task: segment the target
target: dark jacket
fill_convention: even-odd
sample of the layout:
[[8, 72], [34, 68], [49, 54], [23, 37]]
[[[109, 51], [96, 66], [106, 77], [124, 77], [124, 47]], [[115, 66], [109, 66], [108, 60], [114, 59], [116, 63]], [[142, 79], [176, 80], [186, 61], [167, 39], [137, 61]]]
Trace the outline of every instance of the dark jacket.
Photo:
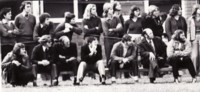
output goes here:
[[123, 55], [124, 48], [122, 42], [121, 41], [116, 43], [113, 45], [113, 47], [111, 53], [111, 60], [115, 60], [120, 61], [122, 60], [122, 58], [128, 58], [129, 61], [133, 61], [137, 60], [136, 56], [137, 58], [137, 46], [134, 44], [133, 43], [129, 46], [126, 54], [125, 57]]
[[97, 53], [95, 55], [91, 56], [89, 56], [90, 52], [90, 50], [88, 44], [87, 44], [81, 47], [81, 60], [87, 63], [88, 64], [95, 64], [97, 61], [102, 59], [102, 50], [100, 45], [97, 45]]
[[[170, 41], [171, 39], [172, 34], [173, 36], [174, 30], [175, 32], [178, 28], [179, 29], [183, 30], [186, 36], [187, 36], [187, 25], [186, 21], [184, 17], [180, 16], [178, 22], [179, 20], [181, 24], [178, 24], [176, 19], [173, 18], [175, 17], [168, 17], [165, 22], [165, 30], [169, 38]], [[180, 25], [180, 27], [177, 26]]]
[[143, 21], [142, 23], [143, 29], [148, 28], [152, 29], [154, 36], [156, 36], [161, 37], [163, 33], [163, 29], [161, 21], [159, 18], [155, 18], [149, 17], [147, 16]]
[[[102, 32], [103, 32], [101, 20], [99, 17], [92, 17], [89, 19], [83, 19], [83, 30], [85, 33], [84, 37], [93, 36], [99, 37]], [[87, 29], [84, 27], [85, 25], [88, 26], [88, 29]], [[95, 28], [98, 27], [98, 29]]]
[[43, 50], [42, 46], [43, 45], [39, 44], [33, 48], [31, 59], [33, 64], [38, 64], [38, 61], [45, 60], [47, 60], [51, 62], [52, 64], [53, 62], [53, 58], [52, 60], [53, 55], [52, 48], [49, 48], [46, 54], [45, 53]]
[[[57, 63], [61, 62], [65, 62], [65, 60], [70, 58], [73, 57], [77, 58], [77, 47], [75, 43], [70, 43], [70, 47], [66, 48], [62, 45], [64, 44], [61, 44], [59, 41], [57, 44], [56, 42], [53, 46], [53, 52], [54, 56], [53, 54], [53, 60]], [[60, 55], [64, 57], [63, 58], [59, 57]]]
[[149, 43], [148, 43], [146, 39], [144, 38], [140, 44], [139, 45], [140, 52], [141, 58], [141, 63], [145, 63], [149, 61], [149, 52], [153, 52], [154, 54], [155, 56], [156, 54], [156, 59], [158, 59], [158, 57], [164, 57], [162, 58], [166, 59], [166, 55], [167, 57], [166, 52], [166, 47], [167, 47], [163, 41], [159, 38], [154, 38], [152, 39], [154, 44], [155, 50], [155, 52], [152, 47]]
[[37, 41], [40, 39], [38, 38], [44, 35], [52, 35], [52, 34], [54, 30], [54, 25], [51, 21], [49, 24], [50, 25], [44, 25], [41, 29], [41, 24], [40, 23], [36, 24], [35, 28], [34, 29], [33, 38], [36, 42]]
[[55, 38], [57, 38], [57, 39], [64, 35], [66, 36], [71, 40], [72, 40], [72, 36], [74, 32], [79, 35], [82, 33], [82, 29], [80, 28], [75, 24], [70, 24], [74, 27], [71, 29], [70, 28], [71, 31], [67, 33], [64, 33], [63, 31], [65, 28], [65, 23], [63, 22], [64, 23], [60, 23], [56, 28], [54, 34]]

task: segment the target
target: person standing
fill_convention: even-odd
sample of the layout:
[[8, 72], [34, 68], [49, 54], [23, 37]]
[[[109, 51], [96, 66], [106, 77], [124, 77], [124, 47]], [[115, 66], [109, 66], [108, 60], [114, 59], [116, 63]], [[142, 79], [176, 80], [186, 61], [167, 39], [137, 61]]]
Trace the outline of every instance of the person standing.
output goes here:
[[110, 3], [105, 3], [103, 7], [104, 7], [104, 12], [103, 14], [105, 18], [104, 21], [102, 21], [103, 32], [104, 36], [105, 54], [106, 54], [107, 62], [109, 61], [110, 57], [110, 55], [113, 45], [120, 40], [121, 40], [121, 37], [120, 37], [123, 33], [123, 29], [122, 24], [119, 18], [114, 16], [113, 15], [113, 5]]
[[124, 27], [125, 31], [125, 34], [129, 34], [132, 38], [131, 40], [137, 43], [138, 45], [141, 40], [142, 28], [142, 20], [143, 19], [139, 18], [140, 14], [140, 8], [134, 5], [131, 7], [131, 13], [128, 20], [125, 22], [125, 29]]
[[19, 33], [19, 32], [13, 23], [9, 20], [11, 20], [12, 13], [11, 15], [11, 8], [3, 8], [2, 10], [1, 8], [0, 15], [0, 33], [1, 43], [0, 41], [1, 45], [1, 50], [2, 58], [4, 58], [6, 54], [12, 50], [14, 45], [16, 41], [16, 39], [15, 41], [16, 37]]
[[50, 15], [49, 13], [44, 13], [40, 15], [39, 18], [39, 23], [37, 24], [36, 25], [34, 29], [33, 38], [33, 40], [38, 41], [41, 36], [45, 35], [49, 35], [53, 36], [54, 29], [54, 25], [52, 21], [51, 23], [50, 19], [49, 21]]
[[[174, 4], [170, 10], [169, 16], [170, 14], [169, 18], [168, 16], [165, 22], [165, 30], [169, 38], [170, 41], [171, 39], [171, 37], [175, 30], [179, 29], [183, 30], [186, 35], [187, 33], [187, 25], [186, 21], [184, 17], [182, 17], [182, 11], [181, 7], [177, 4]], [[186, 36], [187, 38], [187, 35]]]
[[25, 45], [27, 49], [28, 55], [31, 55], [32, 50], [36, 43], [33, 42], [33, 34], [34, 28], [36, 24], [36, 20], [35, 16], [31, 14], [31, 10], [32, 6], [31, 2], [27, 1], [26, 1], [22, 2], [22, 3], [20, 7], [20, 9], [22, 12], [15, 17], [14, 23], [15, 25], [18, 29], [20, 33], [18, 37], [17, 35], [17, 42], [25, 43]]
[[88, 4], [85, 9], [85, 11], [83, 15], [83, 20], [82, 22], [83, 26], [83, 30], [85, 33], [84, 38], [91, 36], [94, 36], [98, 38], [98, 39], [100, 38], [100, 34], [103, 32], [102, 27], [101, 19], [98, 17], [96, 9], [96, 5], [94, 4]]
[[148, 14], [144, 19], [142, 23], [143, 29], [148, 28], [149, 28], [153, 31], [153, 35], [160, 38], [162, 37], [163, 31], [162, 23], [160, 19], [160, 12], [158, 7], [154, 5], [150, 5], [148, 9], [149, 9], [148, 12]]

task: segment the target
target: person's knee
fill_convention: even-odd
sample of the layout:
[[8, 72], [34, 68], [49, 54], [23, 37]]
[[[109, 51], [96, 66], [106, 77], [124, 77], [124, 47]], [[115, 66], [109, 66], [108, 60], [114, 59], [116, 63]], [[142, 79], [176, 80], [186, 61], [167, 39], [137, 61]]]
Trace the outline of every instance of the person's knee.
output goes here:
[[87, 65], [86, 62], [82, 61], [79, 66], [80, 67], [85, 67]]

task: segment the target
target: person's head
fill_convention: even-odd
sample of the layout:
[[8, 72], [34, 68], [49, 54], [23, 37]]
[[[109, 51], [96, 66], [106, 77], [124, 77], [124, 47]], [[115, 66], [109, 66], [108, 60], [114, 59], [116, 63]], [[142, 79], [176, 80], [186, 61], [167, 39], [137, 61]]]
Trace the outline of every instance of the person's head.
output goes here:
[[113, 11], [114, 13], [117, 12], [121, 11], [121, 5], [118, 1], [114, 1], [116, 2], [113, 2]]
[[103, 13], [103, 17], [108, 17], [108, 15], [113, 15], [113, 6], [112, 8], [113, 4], [109, 3], [105, 3], [103, 6], [103, 10], [104, 12]]
[[132, 19], [134, 17], [139, 17], [140, 13], [140, 8], [134, 5], [131, 7], [130, 19]]
[[148, 15], [152, 17], [155, 16], [155, 17], [159, 17], [160, 13], [159, 8], [158, 7], [154, 5], [150, 5], [148, 9]]
[[198, 4], [197, 4], [193, 6], [192, 11], [192, 16], [196, 16], [198, 13], [200, 16], [200, 5]]
[[4, 19], [11, 20], [11, 16], [12, 16], [11, 12], [11, 8], [3, 8], [2, 10], [1, 8], [0, 15], [0, 20]]
[[69, 12], [65, 12], [64, 15], [66, 24], [67, 23], [74, 23], [75, 21], [75, 15], [73, 13]]
[[25, 45], [22, 43], [15, 43], [15, 44], [12, 51], [13, 53], [14, 54], [18, 56], [22, 56], [26, 54], [27, 53], [25, 49]]
[[169, 15], [173, 17], [177, 15], [182, 15], [182, 10], [180, 6], [181, 5], [175, 4], [171, 7], [171, 8], [169, 12]]
[[129, 45], [132, 43], [131, 36], [127, 34], [125, 34], [122, 38], [122, 40], [121, 40], [124, 44], [128, 46]]
[[97, 9], [95, 4], [88, 4], [85, 9], [83, 16], [84, 19], [88, 19], [92, 17], [93, 16], [97, 16]]
[[96, 37], [90, 36], [92, 37], [88, 37], [87, 42], [89, 45], [96, 46], [98, 45], [98, 39]]
[[30, 13], [31, 11], [31, 2], [27, 1], [23, 1], [20, 7], [20, 10], [26, 12], [26, 13]]
[[167, 13], [163, 12], [160, 14], [161, 21], [165, 22], [163, 21], [165, 21], [167, 17]]
[[41, 37], [40, 38], [38, 41], [40, 44], [48, 48], [52, 46], [52, 39], [50, 35], [44, 35]]
[[142, 35], [147, 39], [153, 39], [154, 37], [153, 31], [149, 28], [145, 28], [143, 31]]
[[186, 39], [185, 34], [183, 30], [178, 30], [180, 29], [176, 30], [172, 36], [172, 40], [173, 39], [177, 41], [181, 41], [180, 42], [184, 43]]
[[47, 24], [48, 25], [50, 23], [49, 18], [50, 18], [50, 14], [48, 13], [44, 13], [39, 16], [39, 20], [41, 24]]
[[64, 46], [65, 47], [70, 47], [70, 39], [66, 36], [61, 36], [59, 39], [59, 40]]

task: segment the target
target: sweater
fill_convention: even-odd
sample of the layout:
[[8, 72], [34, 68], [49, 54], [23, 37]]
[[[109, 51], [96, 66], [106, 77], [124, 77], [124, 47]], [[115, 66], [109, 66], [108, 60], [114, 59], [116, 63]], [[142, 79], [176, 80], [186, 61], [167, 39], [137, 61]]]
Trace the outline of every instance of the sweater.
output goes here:
[[128, 19], [125, 23], [125, 27], [124, 30], [125, 28], [125, 33], [132, 34], [142, 34], [142, 19], [140, 18], [139, 17], [135, 23], [132, 19]]

